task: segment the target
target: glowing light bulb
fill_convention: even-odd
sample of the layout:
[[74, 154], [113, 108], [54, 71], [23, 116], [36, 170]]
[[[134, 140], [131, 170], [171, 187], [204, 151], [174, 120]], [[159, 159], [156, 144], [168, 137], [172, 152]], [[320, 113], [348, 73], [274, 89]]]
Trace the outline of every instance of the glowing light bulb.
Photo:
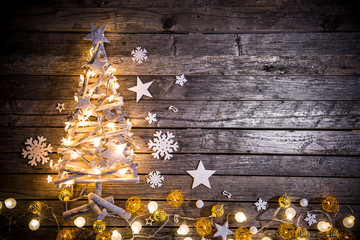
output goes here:
[[300, 200], [300, 204], [303, 208], [304, 207], [308, 206], [308, 200], [305, 198], [304, 198]]
[[1, 210], [3, 205], [1, 201], [0, 202], [0, 210]]
[[82, 228], [85, 224], [85, 218], [83, 217], [78, 217], [74, 220], [74, 223], [78, 228]]
[[114, 95], [110, 95], [108, 98], [109, 102], [112, 102], [113, 98], [114, 100]]
[[40, 226], [40, 222], [36, 219], [32, 219], [29, 223], [29, 228], [34, 231], [38, 229]]
[[178, 234], [180, 235], [184, 235], [188, 234], [189, 230], [189, 228], [186, 224], [182, 224], [177, 231]]
[[354, 225], [354, 223], [355, 217], [351, 215], [347, 217], [346, 216], [343, 220], [343, 223], [344, 227], [348, 228], [352, 228]]
[[251, 234], [256, 234], [258, 231], [257, 227], [253, 226], [251, 226], [250, 229], [249, 228]]
[[158, 205], [157, 202], [153, 201], [149, 202], [148, 205], [149, 213], [153, 213], [158, 209]]
[[201, 200], [197, 200], [196, 203], [196, 207], [198, 208], [202, 208], [204, 206], [204, 202]]
[[106, 127], [113, 128], [115, 127], [115, 123], [111, 122], [110, 122], [106, 124]]
[[131, 225], [131, 228], [134, 234], [139, 234], [139, 233], [142, 228], [142, 226], [140, 222], [136, 221], [137, 222], [133, 222]]
[[8, 209], [13, 209], [16, 205], [16, 200], [14, 198], [10, 198], [8, 199], [7, 199], [4, 201], [5, 205]]
[[99, 138], [95, 139], [94, 138], [93, 143], [94, 147], [99, 147], [101, 143], [101, 139]]
[[117, 230], [114, 230], [112, 233], [111, 240], [121, 240], [122, 236]]
[[236, 221], [241, 223], [242, 222], [246, 221], [246, 215], [242, 212], [237, 212], [235, 215], [235, 219]]
[[269, 237], [265, 237], [263, 238], [261, 239], [263, 240], [273, 240]]
[[192, 240], [192, 238], [191, 237], [188, 237], [184, 238], [184, 240]]
[[326, 232], [329, 227], [330, 227], [330, 223], [324, 221], [320, 221], [319, 223], [318, 221], [317, 227], [320, 232]]
[[288, 220], [292, 220], [295, 216], [296, 214], [296, 210], [290, 207], [286, 209], [285, 212], [286, 216]]

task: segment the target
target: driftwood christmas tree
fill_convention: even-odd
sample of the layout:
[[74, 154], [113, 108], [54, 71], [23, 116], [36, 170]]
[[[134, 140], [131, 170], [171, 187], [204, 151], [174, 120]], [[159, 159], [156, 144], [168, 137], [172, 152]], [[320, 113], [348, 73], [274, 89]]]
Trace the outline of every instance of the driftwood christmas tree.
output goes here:
[[113, 197], [101, 198], [101, 183], [116, 182], [138, 182], [139, 178], [136, 171], [138, 164], [133, 163], [133, 152], [132, 148], [137, 147], [132, 139], [130, 131], [132, 126], [130, 122], [125, 120], [122, 111], [123, 99], [117, 91], [119, 86], [114, 75], [114, 70], [108, 62], [103, 42], [109, 42], [104, 35], [106, 25], [98, 29], [92, 25], [90, 34], [84, 39], [92, 41], [93, 46], [90, 52], [89, 61], [82, 66], [85, 70], [81, 78], [81, 87], [75, 95], [77, 101], [76, 110], [71, 114], [65, 128], [66, 134], [58, 151], [62, 159], [52, 167], [59, 172], [58, 178], [54, 183], [59, 187], [66, 185], [80, 183], [95, 183], [95, 193], [88, 194], [89, 203], [63, 213], [64, 217], [68, 218], [80, 214], [94, 212], [100, 221], [107, 215], [107, 210], [117, 213], [127, 219], [131, 217], [129, 213], [114, 204]]

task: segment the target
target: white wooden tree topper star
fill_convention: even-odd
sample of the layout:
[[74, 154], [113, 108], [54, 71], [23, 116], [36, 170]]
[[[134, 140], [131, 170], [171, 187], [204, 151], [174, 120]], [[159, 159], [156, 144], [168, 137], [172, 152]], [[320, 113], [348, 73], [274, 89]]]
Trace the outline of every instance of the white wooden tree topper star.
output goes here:
[[105, 25], [98, 29], [92, 24], [91, 25], [91, 33], [87, 36], [83, 38], [86, 40], [91, 40], [93, 44], [93, 48], [96, 49], [97, 44], [100, 42], [105, 42], [109, 43], [110, 41], [104, 36], [104, 32], [107, 26], [108, 25]]
[[137, 98], [136, 102], [138, 102], [141, 98], [144, 95], [152, 98], [152, 96], [148, 90], [148, 89], [153, 82], [154, 81], [148, 82], [144, 84], [138, 76], [137, 78], [137, 86], [128, 89], [128, 90], [136, 92], [136, 98]]
[[194, 178], [192, 189], [196, 187], [201, 184], [209, 188], [211, 188], [209, 180], [209, 177], [213, 175], [216, 171], [214, 170], [207, 170], [205, 169], [203, 164], [202, 161], [200, 161], [196, 170], [190, 170], [186, 172]]
[[214, 237], [220, 237], [224, 240], [228, 239], [227, 238], [227, 235], [233, 234], [233, 232], [229, 230], [228, 223], [228, 221], [226, 221], [224, 225], [221, 226], [221, 225], [215, 223], [215, 225], [217, 229], [217, 231], [214, 235]]

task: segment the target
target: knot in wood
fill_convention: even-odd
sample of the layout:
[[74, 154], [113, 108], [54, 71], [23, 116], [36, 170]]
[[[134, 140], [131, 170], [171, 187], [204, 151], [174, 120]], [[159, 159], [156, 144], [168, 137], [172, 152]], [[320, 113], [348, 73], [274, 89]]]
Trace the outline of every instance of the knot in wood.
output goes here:
[[162, 19], [161, 21], [163, 25], [162, 28], [166, 30], [170, 30], [176, 23], [176, 21], [177, 21], [175, 16], [171, 15], [165, 15]]

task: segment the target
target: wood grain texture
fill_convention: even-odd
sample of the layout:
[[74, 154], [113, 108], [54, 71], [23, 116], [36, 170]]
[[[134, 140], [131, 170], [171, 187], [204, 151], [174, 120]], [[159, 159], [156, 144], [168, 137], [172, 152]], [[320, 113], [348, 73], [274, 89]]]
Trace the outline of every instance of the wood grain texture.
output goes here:
[[[123, 109], [125, 116], [130, 119], [134, 127], [140, 127], [151, 128], [155, 127], [168, 128], [184, 127], [213, 128], [217, 127], [224, 128], [240, 128], [305, 129], [360, 129], [360, 101], [195, 101], [190, 104], [186, 101], [145, 101], [140, 104], [129, 102], [125, 102]], [[68, 120], [69, 114], [75, 110], [76, 101], [57, 101], [65, 104], [66, 109], [60, 113], [55, 109], [56, 101], [50, 100], [0, 100], [0, 106], [2, 106], [0, 113], [0, 126], [7, 127], [65, 127], [64, 122]], [[156, 113], [158, 122], [150, 125], [145, 119], [149, 112]], [[171, 106], [176, 106], [179, 111], [175, 113], [168, 109]], [[195, 120], [193, 116], [197, 116]]]
[[[360, 100], [360, 76], [354, 76], [237, 76], [191, 76], [185, 75], [188, 80], [183, 87], [175, 85], [175, 72], [171, 76], [149, 76], [139, 75], [143, 82], [155, 81], [149, 89], [154, 98], [143, 97], [138, 105], [146, 104], [148, 107], [150, 101], [162, 100], [167, 101], [175, 101], [179, 100], [186, 101], [191, 101], [198, 100], [209, 101], [220, 100], [225, 101], [248, 100], [324, 100], [328, 101], [337, 100]], [[55, 100], [49, 105], [45, 105], [40, 101], [32, 105], [25, 102], [11, 102], [1, 101], [1, 109], [2, 113], [27, 113], [32, 109], [47, 108], [43, 110], [53, 112], [58, 101], [72, 100], [66, 102], [66, 106], [73, 106], [74, 100], [74, 94], [79, 86], [79, 76], [15, 76], [0, 76], [0, 83], [2, 87], [0, 90], [0, 100]], [[117, 76], [120, 87], [119, 92], [124, 98], [126, 102], [125, 107], [128, 103], [135, 102], [136, 94], [127, 89], [136, 85], [136, 76]]]

